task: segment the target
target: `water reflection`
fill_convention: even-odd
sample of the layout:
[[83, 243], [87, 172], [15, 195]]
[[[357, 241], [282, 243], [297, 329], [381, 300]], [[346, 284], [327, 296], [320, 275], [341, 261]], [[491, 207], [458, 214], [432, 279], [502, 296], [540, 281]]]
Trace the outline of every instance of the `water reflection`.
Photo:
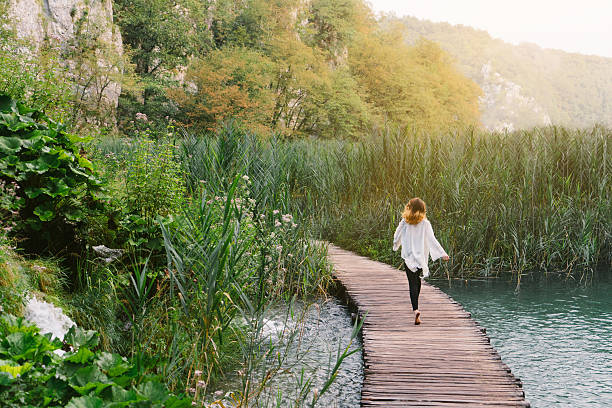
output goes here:
[[533, 407], [567, 406], [576, 407], [612, 407], [612, 274], [602, 272], [585, 284], [544, 280], [523, 280], [518, 288], [516, 283], [500, 281], [470, 281], [432, 282], [463, 305], [482, 326], [486, 327], [492, 344], [511, 368], [514, 374], [522, 379], [525, 392]]

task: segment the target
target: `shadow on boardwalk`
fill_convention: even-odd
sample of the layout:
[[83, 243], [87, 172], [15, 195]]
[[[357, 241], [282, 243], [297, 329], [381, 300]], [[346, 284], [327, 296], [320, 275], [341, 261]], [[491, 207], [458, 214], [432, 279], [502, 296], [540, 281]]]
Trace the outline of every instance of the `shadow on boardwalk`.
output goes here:
[[360, 405], [367, 407], [524, 407], [529, 405], [524, 396], [520, 381], [513, 375], [490, 344], [486, 331], [478, 326], [461, 306], [440, 290], [424, 282], [419, 301], [422, 324], [415, 327], [409, 296], [408, 285], [405, 273], [388, 265], [365, 258], [328, 244], [329, 259], [334, 266], [334, 277], [342, 284], [362, 315], [368, 313], [363, 327], [364, 363], [365, 370]]

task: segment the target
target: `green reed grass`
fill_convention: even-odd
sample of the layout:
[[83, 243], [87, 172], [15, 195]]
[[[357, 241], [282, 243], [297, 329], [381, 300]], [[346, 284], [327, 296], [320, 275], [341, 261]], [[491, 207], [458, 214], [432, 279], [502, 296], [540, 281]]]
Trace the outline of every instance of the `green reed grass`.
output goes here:
[[413, 132], [386, 131], [374, 133], [358, 142], [320, 141], [300, 141], [284, 147], [293, 157], [290, 166], [294, 196], [301, 197], [301, 207], [324, 237], [346, 247], [389, 263], [398, 263], [399, 257], [391, 251], [390, 241], [404, 205], [411, 197], [418, 196], [428, 202], [428, 215], [439, 239], [452, 257], [451, 270], [456, 275], [496, 275], [502, 272], [520, 273], [533, 270], [544, 271], [583, 272], [612, 260], [612, 131], [601, 127], [584, 130], [571, 130], [555, 127], [509, 133], [489, 133], [471, 130], [462, 133], [431, 135]]
[[[508, 133], [490, 133], [475, 129], [443, 134], [428, 134], [413, 130], [401, 131], [388, 128], [373, 132], [358, 141], [324, 140], [309, 139], [281, 142], [273, 138], [265, 141], [241, 131], [229, 124], [214, 138], [190, 136], [182, 140], [186, 151], [199, 151], [198, 160], [183, 158], [189, 166], [192, 179], [213, 180], [215, 175], [210, 169], [229, 169], [241, 167], [253, 182], [253, 191], [259, 202], [297, 215], [311, 230], [311, 235], [325, 238], [369, 256], [392, 264], [399, 263], [399, 256], [391, 251], [390, 240], [405, 202], [411, 197], [420, 196], [429, 204], [428, 215], [439, 239], [451, 255], [450, 273], [462, 276], [489, 276], [507, 272], [519, 274], [529, 271], [562, 272], [566, 274], [581, 274], [611, 262], [612, 232], [611, 130], [599, 126], [581, 130], [551, 127]], [[202, 164], [201, 157], [213, 157], [219, 164], [214, 166]]]

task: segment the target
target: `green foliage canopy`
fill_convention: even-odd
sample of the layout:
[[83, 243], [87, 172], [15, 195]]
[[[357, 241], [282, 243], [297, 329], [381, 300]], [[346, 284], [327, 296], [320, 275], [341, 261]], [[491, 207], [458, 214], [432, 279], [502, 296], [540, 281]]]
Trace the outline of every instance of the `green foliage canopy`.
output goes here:
[[478, 97], [481, 91], [474, 83], [461, 75], [453, 68], [449, 56], [435, 43], [422, 40], [411, 48], [403, 44], [402, 31], [390, 30], [363, 36], [351, 49], [349, 56], [350, 65], [364, 95], [364, 99], [373, 107], [380, 120], [386, 120], [405, 126], [415, 126], [423, 129], [438, 130], [476, 125], [479, 117], [478, 106]]
[[236, 117], [258, 130], [273, 130], [286, 135], [314, 135], [322, 137], [355, 137], [368, 127], [388, 121], [434, 129], [472, 125], [478, 122], [478, 87], [455, 70], [449, 56], [432, 42], [422, 42], [413, 47], [404, 45], [399, 25], [394, 33], [381, 30], [366, 4], [359, 0], [328, 1], [320, 0], [298, 5], [286, 1], [266, 2], [259, 0], [249, 0], [241, 8], [233, 1], [220, 1], [212, 13], [210, 22], [216, 49], [203, 58], [192, 59], [183, 89], [170, 92], [172, 98], [187, 115], [183, 119], [185, 124], [211, 129], [229, 117]]

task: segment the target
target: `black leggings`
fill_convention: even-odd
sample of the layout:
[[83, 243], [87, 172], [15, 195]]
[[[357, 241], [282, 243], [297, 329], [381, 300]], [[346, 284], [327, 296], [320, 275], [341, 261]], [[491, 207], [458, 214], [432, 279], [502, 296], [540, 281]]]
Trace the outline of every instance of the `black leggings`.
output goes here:
[[421, 280], [420, 276], [422, 269], [418, 269], [414, 272], [412, 271], [404, 264], [405, 269], [409, 284], [410, 293], [410, 297], [412, 305], [413, 310], [418, 310], [418, 299], [420, 294], [421, 286]]

